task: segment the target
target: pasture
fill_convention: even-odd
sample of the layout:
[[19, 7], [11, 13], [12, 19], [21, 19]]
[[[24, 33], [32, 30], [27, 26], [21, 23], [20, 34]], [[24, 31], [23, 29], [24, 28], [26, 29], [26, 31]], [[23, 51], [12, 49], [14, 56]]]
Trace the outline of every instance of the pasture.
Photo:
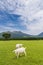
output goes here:
[[[0, 65], [43, 65], [43, 40], [12, 40], [10, 41], [0, 41]], [[15, 49], [15, 45], [18, 43], [22, 43], [24, 46], [25, 48], [26, 46], [26, 50], [27, 56], [22, 56], [17, 59], [15, 55], [15, 53], [11, 52]]]

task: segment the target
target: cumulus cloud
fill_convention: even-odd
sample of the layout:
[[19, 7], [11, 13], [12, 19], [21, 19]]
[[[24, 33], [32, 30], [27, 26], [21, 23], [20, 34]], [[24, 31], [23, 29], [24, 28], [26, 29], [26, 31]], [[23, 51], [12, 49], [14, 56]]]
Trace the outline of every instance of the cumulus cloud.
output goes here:
[[[21, 22], [20, 23], [22, 24], [19, 24], [25, 27], [25, 30], [24, 31], [22, 30], [24, 32], [26, 32], [26, 33], [35, 35], [41, 33], [39, 32], [43, 32], [43, 0], [1, 0], [3, 1], [0, 0], [0, 4], [1, 2], [0, 7], [1, 11], [2, 9], [6, 10], [9, 14], [14, 14], [21, 15], [20, 20], [21, 18]], [[10, 24], [11, 27], [13, 24]]]
[[0, 32], [11, 31], [19, 31], [19, 29], [13, 28], [9, 26], [0, 25]]
[[[34, 34], [38, 34], [42, 32], [43, 32], [43, 10], [41, 10], [35, 14], [32, 18], [32, 22], [31, 20], [30, 25], [29, 23], [25, 23], [27, 29], [27, 33]], [[28, 32], [28, 30], [29, 30], [29, 31]]]

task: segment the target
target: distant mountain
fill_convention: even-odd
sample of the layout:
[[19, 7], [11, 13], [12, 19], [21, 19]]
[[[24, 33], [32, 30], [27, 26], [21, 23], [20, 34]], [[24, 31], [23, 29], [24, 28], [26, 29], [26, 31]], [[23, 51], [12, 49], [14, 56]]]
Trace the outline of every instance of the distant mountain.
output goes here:
[[38, 35], [39, 36], [43, 37], [43, 32]]
[[[24, 33], [20, 31], [16, 31], [10, 32], [9, 31], [7, 32], [11, 34], [11, 38], [17, 38], [26, 37], [31, 36], [31, 35]], [[0, 34], [0, 38], [2, 38], [2, 36], [3, 32], [1, 33]]]
[[[34, 35], [36, 36], [28, 34], [27, 34], [20, 31], [12, 31], [14, 32], [6, 31], [11, 34], [11, 38], [20, 38], [24, 37], [22, 38], [27, 37], [43, 37], [43, 32], [38, 35]], [[3, 38], [3, 35], [2, 37], [3, 32], [1, 33], [0, 34], [0, 38]]]
[[16, 37], [18, 38], [21, 37], [19, 38], [29, 36], [31, 35], [24, 33], [20, 31], [13, 31], [15, 32], [10, 32], [12, 38], [16, 38]]

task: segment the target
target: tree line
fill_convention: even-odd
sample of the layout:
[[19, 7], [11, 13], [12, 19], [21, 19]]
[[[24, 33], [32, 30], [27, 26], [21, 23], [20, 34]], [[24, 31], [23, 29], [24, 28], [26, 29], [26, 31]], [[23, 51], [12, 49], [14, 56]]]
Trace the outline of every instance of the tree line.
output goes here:
[[2, 34], [3, 38], [4, 39], [0, 39], [1, 40], [43, 40], [43, 37], [34, 36], [22, 37], [17, 37], [19, 38], [15, 37], [16, 38], [11, 38], [11, 34], [7, 32], [5, 32]]

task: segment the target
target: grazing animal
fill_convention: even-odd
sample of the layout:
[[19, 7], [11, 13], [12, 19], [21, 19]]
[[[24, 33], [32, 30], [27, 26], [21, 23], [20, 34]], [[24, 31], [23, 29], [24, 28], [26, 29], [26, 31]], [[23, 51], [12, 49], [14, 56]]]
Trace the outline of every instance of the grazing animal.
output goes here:
[[15, 53], [17, 57], [18, 58], [20, 54], [24, 53], [25, 57], [26, 55], [26, 48], [22, 47], [20, 48], [19, 48], [15, 50], [12, 51], [15, 52]]
[[16, 44], [16, 48], [21, 48], [23, 45], [24, 44]]

